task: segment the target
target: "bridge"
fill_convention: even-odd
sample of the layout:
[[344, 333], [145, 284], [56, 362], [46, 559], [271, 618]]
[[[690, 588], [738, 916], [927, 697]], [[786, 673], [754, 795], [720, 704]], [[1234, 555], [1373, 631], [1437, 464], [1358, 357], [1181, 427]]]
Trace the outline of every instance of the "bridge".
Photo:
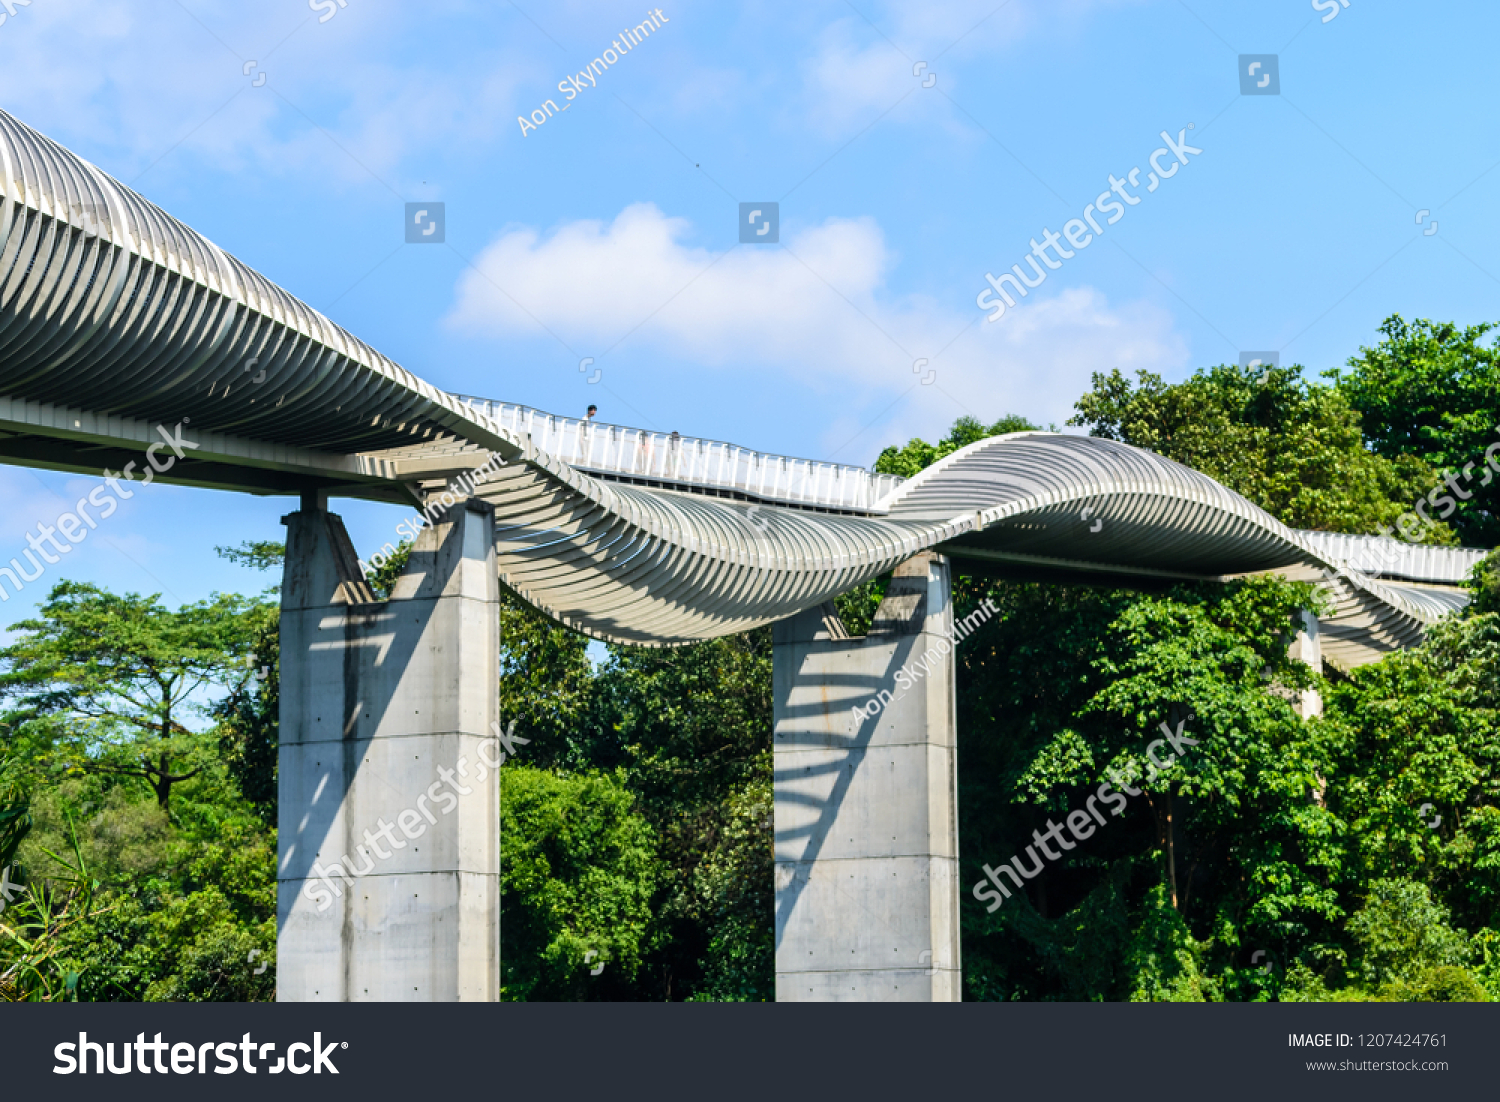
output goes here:
[[[1465, 603], [1460, 583], [1483, 552], [1294, 531], [1212, 479], [1152, 453], [1102, 439], [1030, 431], [979, 441], [908, 480], [699, 439], [560, 418], [492, 400], [449, 394], [417, 378], [90, 164], [0, 111], [0, 461], [96, 475], [144, 467], [165, 430], [179, 425], [193, 447], [158, 478], [216, 490], [292, 496], [282, 591], [277, 997], [287, 1000], [497, 999], [499, 991], [498, 792], [482, 782], [496, 763], [498, 601], [502, 585], [563, 625], [613, 643], [668, 647], [774, 624], [778, 999], [958, 999], [960, 992], [952, 662], [919, 693], [891, 696], [894, 674], [917, 655], [955, 646], [950, 573], [1147, 587], [1271, 571], [1324, 584], [1331, 609], [1305, 622], [1296, 647], [1306, 661], [1352, 668], [1419, 641], [1428, 624]], [[416, 506], [431, 516], [389, 601], [376, 601], [330, 500], [340, 496]], [[895, 575], [869, 635], [851, 638], [831, 608], [834, 596], [887, 572]], [[889, 704], [854, 726], [850, 708], [883, 693]], [[503, 459], [481, 482], [462, 476]]]
[[878, 501], [903, 481], [897, 476], [874, 473], [859, 467], [762, 453], [728, 443], [557, 416], [523, 406], [455, 394], [473, 410], [532, 440], [540, 451], [597, 478], [755, 502], [858, 515], [871, 514]]

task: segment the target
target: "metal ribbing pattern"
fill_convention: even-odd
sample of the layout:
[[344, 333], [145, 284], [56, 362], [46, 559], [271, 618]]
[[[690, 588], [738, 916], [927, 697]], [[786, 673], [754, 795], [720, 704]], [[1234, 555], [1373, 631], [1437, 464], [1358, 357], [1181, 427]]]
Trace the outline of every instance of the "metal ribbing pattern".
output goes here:
[[1301, 532], [1301, 537], [1322, 554], [1344, 561], [1362, 572], [1376, 577], [1411, 580], [1437, 584], [1461, 585], [1468, 579], [1473, 569], [1487, 554], [1487, 550], [1457, 547], [1419, 545], [1391, 538], [1319, 532]]
[[[1104, 440], [1037, 433], [994, 438], [965, 449], [897, 488], [871, 517], [833, 515], [601, 482], [537, 450], [532, 442], [414, 377], [97, 169], [0, 112], [0, 397], [169, 424], [189, 418], [195, 431], [337, 454], [413, 459], [495, 449], [511, 462], [477, 491], [496, 506], [500, 571], [506, 583], [549, 615], [603, 639], [657, 646], [740, 632], [812, 607], [931, 546], [999, 569], [1043, 566], [1088, 581], [1128, 582], [1132, 577], [1189, 577], [1336, 566], [1336, 561], [1222, 485], [1158, 456]], [[1415, 639], [1449, 599], [1348, 573], [1326, 653], [1352, 666]], [[82, 429], [66, 436], [87, 446], [90, 433]]]
[[[1215, 577], [1275, 569], [1308, 580], [1324, 579], [1341, 564], [1323, 557], [1297, 533], [1210, 479], [1159, 456], [1107, 440], [1036, 433], [994, 438], [975, 444], [911, 480], [888, 499], [889, 516], [865, 518], [816, 514], [597, 482], [570, 471], [562, 477], [538, 463], [509, 468], [480, 491], [497, 509], [497, 548], [505, 582], [534, 604], [572, 626], [604, 638], [649, 644], [672, 643], [742, 631], [814, 606], [929, 546], [998, 569], [1044, 566], [1086, 582]], [[1327, 652], [1337, 665], [1356, 666], [1420, 639], [1424, 625], [1463, 602], [1463, 594], [1381, 583], [1347, 570], [1335, 586]], [[1079, 519], [1085, 506], [1094, 522]]]
[[1303, 561], [1308, 552], [1276, 519], [1208, 477], [1155, 454], [1109, 440], [1038, 433], [1020, 433], [983, 440], [944, 459], [901, 486], [882, 502], [893, 519], [932, 520], [965, 511], [976, 514], [976, 526], [986, 530], [962, 541], [962, 546], [1117, 566], [1154, 567], [1199, 576], [1271, 569]]
[[[480, 428], [459, 402], [416, 378], [91, 165], [0, 111], [0, 394], [172, 424], [188, 417], [201, 430], [344, 453], [387, 448], [453, 433], [472, 437]], [[479, 433], [513, 441], [509, 433]]]
[[497, 548], [503, 580], [529, 601], [569, 625], [610, 640], [655, 644], [710, 638], [768, 623], [815, 605], [889, 569], [935, 541], [959, 534], [960, 526], [910, 524], [870, 518], [840, 517], [597, 482], [572, 473], [577, 482], [571, 489], [545, 468], [530, 465], [508, 467], [478, 491], [496, 507]]

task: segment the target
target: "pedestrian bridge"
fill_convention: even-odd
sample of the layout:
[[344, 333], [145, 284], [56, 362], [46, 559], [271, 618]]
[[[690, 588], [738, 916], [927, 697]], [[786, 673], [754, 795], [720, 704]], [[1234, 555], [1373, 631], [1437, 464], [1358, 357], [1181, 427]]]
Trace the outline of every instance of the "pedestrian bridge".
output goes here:
[[418, 505], [425, 483], [460, 472], [495, 450], [510, 462], [478, 492], [495, 507], [498, 568], [506, 584], [556, 620], [602, 639], [653, 646], [747, 630], [816, 606], [925, 549], [939, 549], [968, 570], [1011, 576], [1145, 584], [1271, 570], [1337, 573], [1328, 657], [1351, 666], [1418, 639], [1424, 625], [1463, 599], [1453, 582], [1473, 552], [1428, 552], [1440, 576], [1392, 577], [1345, 562], [1328, 542], [1294, 532], [1213, 480], [1156, 455], [1101, 439], [1033, 433], [981, 441], [907, 482], [846, 466], [775, 456], [719, 442], [575, 421], [496, 401], [451, 395], [416, 377], [102, 172], [14, 119], [0, 117], [0, 460], [95, 474], [139, 456], [158, 424], [189, 423], [199, 448], [165, 478], [190, 484], [257, 493], [325, 493]]
[[[1302, 654], [1351, 668], [1418, 641], [1428, 625], [1466, 600], [1459, 583], [1483, 551], [1426, 549], [1294, 531], [1213, 480], [1158, 455], [1108, 440], [1032, 431], [979, 441], [905, 481], [841, 465], [775, 456], [720, 442], [560, 418], [490, 399], [451, 395], [401, 367], [98, 169], [0, 111], [0, 461], [95, 475], [141, 465], [161, 426], [182, 426], [193, 447], [162, 479], [225, 491], [299, 496], [302, 509], [290, 514], [281, 626], [279, 997], [285, 999], [490, 999], [499, 995], [497, 792], [458, 784], [458, 815], [436, 818], [434, 777], [483, 759], [495, 727], [500, 583], [558, 622], [601, 639], [648, 646], [688, 643], [775, 623], [778, 997], [793, 998], [955, 998], [959, 989], [952, 668], [856, 732], [846, 729], [848, 708], [880, 690], [915, 653], [941, 653], [953, 635], [948, 571], [1023, 579], [1146, 587], [1272, 571], [1326, 584], [1332, 609], [1306, 633]], [[389, 601], [374, 601], [329, 498], [350, 497], [419, 507], [496, 453], [507, 462], [460, 500], [445, 494]], [[896, 577], [869, 636], [851, 640], [826, 604], [852, 587], [891, 571]], [[428, 830], [433, 841], [374, 860], [358, 834], [390, 816], [407, 832]]]
[[899, 477], [872, 472], [860, 467], [769, 454], [719, 441], [556, 416], [528, 407], [464, 395], [454, 395], [467, 406], [513, 432], [532, 440], [538, 449], [578, 470], [601, 479], [822, 511], [868, 515], [877, 510], [877, 503], [902, 481]]

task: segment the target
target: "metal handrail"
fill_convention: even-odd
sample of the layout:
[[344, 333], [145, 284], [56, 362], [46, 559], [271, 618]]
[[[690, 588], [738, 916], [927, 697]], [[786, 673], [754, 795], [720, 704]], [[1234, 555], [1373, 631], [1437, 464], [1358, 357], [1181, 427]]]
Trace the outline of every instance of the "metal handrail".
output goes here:
[[854, 466], [762, 453], [725, 442], [632, 428], [595, 421], [563, 417], [520, 405], [455, 393], [454, 397], [511, 431], [527, 433], [539, 449], [579, 469], [659, 482], [718, 489], [759, 499], [838, 510], [868, 511], [904, 479]]

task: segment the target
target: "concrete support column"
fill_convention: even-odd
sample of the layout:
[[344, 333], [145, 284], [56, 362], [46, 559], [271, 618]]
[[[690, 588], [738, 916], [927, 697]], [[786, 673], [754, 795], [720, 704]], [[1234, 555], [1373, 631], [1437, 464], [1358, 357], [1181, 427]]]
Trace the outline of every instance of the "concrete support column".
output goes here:
[[499, 825], [497, 772], [498, 584], [494, 554], [492, 507], [475, 499], [457, 502], [422, 531], [389, 601], [374, 601], [343, 525], [316, 495], [305, 495], [302, 510], [283, 518], [288, 530], [281, 610], [277, 998], [282, 1001], [493, 1001], [499, 998]]
[[849, 637], [831, 604], [781, 622], [774, 627], [774, 739], [776, 922], [776, 991], [778, 1001], [959, 1001], [961, 997], [958, 909], [954, 664], [948, 564], [940, 556], [924, 552], [899, 567], [867, 637]]
[[[1295, 641], [1292, 645], [1292, 656], [1310, 667], [1316, 672], [1322, 672], [1322, 661], [1319, 622], [1313, 611], [1303, 609], [1301, 613]], [[1321, 695], [1315, 688], [1301, 691], [1298, 707], [1303, 719], [1323, 715], [1323, 704]]]

